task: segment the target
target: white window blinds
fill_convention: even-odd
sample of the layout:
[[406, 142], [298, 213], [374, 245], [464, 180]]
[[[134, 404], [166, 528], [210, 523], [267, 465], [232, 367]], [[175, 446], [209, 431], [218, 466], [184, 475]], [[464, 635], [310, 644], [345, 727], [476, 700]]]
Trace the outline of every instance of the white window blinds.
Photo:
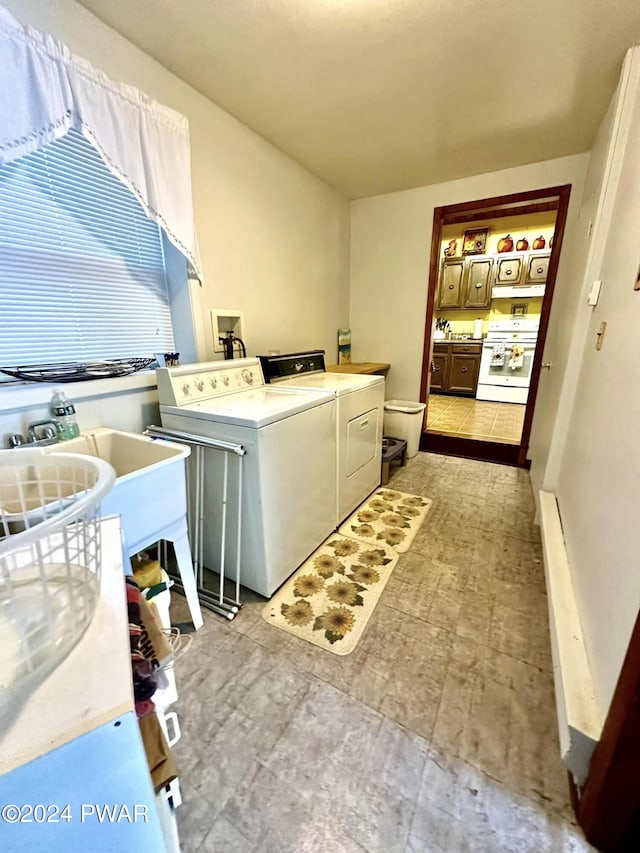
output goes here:
[[110, 173], [91, 144], [78, 132], [72, 129], [67, 135], [36, 152], [13, 161], [0, 168], [0, 367], [134, 357], [153, 357], [154, 352], [173, 351], [174, 345], [160, 228], [148, 218], [132, 193]]
[[0, 2], [0, 165], [4, 164], [41, 149], [75, 127], [100, 153], [108, 168], [136, 197], [149, 217], [163, 229], [163, 233], [188, 260], [193, 272], [202, 280], [193, 215], [188, 121], [183, 115], [159, 103], [135, 87], [112, 80], [85, 59], [73, 54], [66, 45], [51, 35], [23, 25]]

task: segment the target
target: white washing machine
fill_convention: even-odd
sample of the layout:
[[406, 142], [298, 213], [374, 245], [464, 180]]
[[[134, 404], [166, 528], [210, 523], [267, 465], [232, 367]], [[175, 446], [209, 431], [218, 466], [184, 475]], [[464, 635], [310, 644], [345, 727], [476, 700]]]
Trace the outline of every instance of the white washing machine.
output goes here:
[[380, 485], [385, 380], [383, 376], [326, 372], [323, 350], [302, 353], [260, 357], [266, 380], [278, 387], [331, 391], [336, 395], [337, 405], [336, 438], [337, 442], [336, 475], [336, 527]]
[[[241, 584], [268, 598], [321, 543], [335, 529], [336, 400], [332, 391], [278, 388], [265, 384], [259, 360], [255, 357], [158, 369], [157, 373], [162, 425], [167, 428], [244, 445], [246, 451], [242, 467], [242, 495]], [[219, 486], [223, 478], [224, 452], [207, 450], [205, 454], [204, 561], [208, 568], [215, 570], [219, 561], [222, 511]], [[229, 464], [227, 513], [237, 512], [238, 468]], [[225, 543], [226, 570], [232, 577], [237, 555], [236, 536], [228, 536]]]

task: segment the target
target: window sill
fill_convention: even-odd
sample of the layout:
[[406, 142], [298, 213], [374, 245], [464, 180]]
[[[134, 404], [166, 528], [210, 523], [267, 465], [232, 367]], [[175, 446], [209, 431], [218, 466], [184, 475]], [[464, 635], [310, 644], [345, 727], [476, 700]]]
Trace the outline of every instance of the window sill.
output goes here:
[[6, 386], [0, 385], [0, 410], [5, 413], [30, 407], [49, 405], [54, 389], [61, 388], [73, 403], [80, 401], [142, 389], [157, 389], [155, 370], [145, 370], [131, 375], [70, 383], [35, 383]]

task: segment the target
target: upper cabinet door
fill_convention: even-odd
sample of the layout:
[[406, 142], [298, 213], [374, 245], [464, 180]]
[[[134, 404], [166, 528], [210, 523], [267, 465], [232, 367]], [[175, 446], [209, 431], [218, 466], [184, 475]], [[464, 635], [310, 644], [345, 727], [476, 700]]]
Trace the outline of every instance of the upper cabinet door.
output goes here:
[[491, 299], [491, 276], [493, 265], [493, 258], [481, 257], [483, 258], [467, 258], [468, 269], [467, 274], [467, 285], [464, 308], [489, 308]]
[[438, 308], [442, 309], [451, 308], [463, 308], [463, 277], [465, 266], [464, 259], [445, 259], [443, 265], [441, 273]]
[[498, 257], [496, 261], [496, 265], [495, 284], [502, 285], [519, 285], [521, 281], [523, 269], [523, 259], [521, 255], [516, 257], [510, 256], [502, 257]]
[[525, 276], [525, 284], [541, 284], [546, 282], [551, 252], [536, 254], [531, 254], [528, 259]]

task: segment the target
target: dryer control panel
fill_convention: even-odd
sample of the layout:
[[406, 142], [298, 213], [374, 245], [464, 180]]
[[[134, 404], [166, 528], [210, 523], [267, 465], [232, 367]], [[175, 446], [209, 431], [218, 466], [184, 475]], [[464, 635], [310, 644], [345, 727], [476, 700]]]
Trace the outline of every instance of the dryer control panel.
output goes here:
[[264, 385], [264, 380], [260, 363], [257, 358], [199, 363], [170, 368], [157, 368], [156, 373], [158, 384], [159, 401], [161, 405], [181, 406]]
[[273, 356], [258, 356], [261, 362], [263, 374], [267, 383], [274, 383], [305, 374], [325, 373], [325, 367], [324, 350], [316, 350]]

